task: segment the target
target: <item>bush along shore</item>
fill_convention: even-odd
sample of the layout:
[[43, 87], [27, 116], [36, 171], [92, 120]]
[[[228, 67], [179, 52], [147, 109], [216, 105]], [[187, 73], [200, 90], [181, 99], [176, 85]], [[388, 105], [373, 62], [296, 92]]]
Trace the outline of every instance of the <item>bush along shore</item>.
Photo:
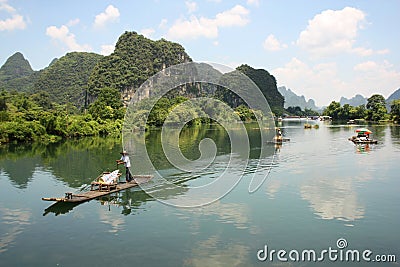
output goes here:
[[96, 101], [89, 106], [87, 110], [80, 111], [70, 103], [60, 105], [50, 101], [49, 95], [45, 92], [29, 95], [25, 93], [15, 92], [0, 92], [0, 143], [17, 142], [42, 141], [47, 142], [56, 142], [62, 138], [88, 136], [96, 136], [119, 135], [121, 132], [125, 110], [120, 100], [120, 95], [118, 91], [113, 89], [107, 88], [104, 93], [100, 94]]

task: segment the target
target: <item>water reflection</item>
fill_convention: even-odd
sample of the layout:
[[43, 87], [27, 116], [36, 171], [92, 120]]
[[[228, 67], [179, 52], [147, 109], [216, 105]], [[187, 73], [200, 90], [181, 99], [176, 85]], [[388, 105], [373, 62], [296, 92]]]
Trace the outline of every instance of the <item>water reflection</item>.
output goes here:
[[99, 219], [101, 223], [108, 225], [112, 228], [107, 231], [111, 233], [116, 233], [120, 231], [125, 229], [126, 221], [125, 223], [125, 218], [120, 216], [114, 216], [114, 214], [104, 209], [98, 209], [99, 213]]
[[[136, 214], [139, 210], [143, 210], [141, 206], [145, 203], [149, 201], [155, 201], [152, 197], [147, 194], [139, 189], [129, 189], [122, 191], [105, 196], [99, 198], [91, 201], [98, 203], [98, 205], [107, 207], [107, 209], [100, 209], [104, 211], [110, 211], [115, 208], [120, 209], [122, 215]], [[43, 216], [50, 214], [54, 214], [56, 216], [66, 214], [70, 212], [79, 205], [83, 205], [88, 202], [79, 203], [57, 202], [45, 209]], [[102, 213], [101, 213], [103, 217], [108, 217]]]
[[397, 146], [398, 147], [400, 147], [400, 127], [392, 126], [391, 125], [390, 130], [391, 142]]
[[364, 154], [362, 153], [369, 153], [371, 149], [370, 144], [357, 144], [355, 145], [356, 153]]
[[115, 162], [115, 158], [119, 156], [121, 149], [120, 139], [116, 138], [110, 138], [93, 137], [89, 138], [67, 140], [54, 144], [42, 144], [38, 143], [26, 144], [8, 144], [0, 146], [0, 171], [7, 173], [13, 183], [19, 188], [26, 188], [28, 183], [32, 178], [33, 173], [37, 167], [41, 167], [45, 170], [52, 173], [57, 179], [66, 183], [70, 186], [76, 188], [89, 183], [101, 172], [107, 170], [112, 170], [116, 168]]
[[[236, 125], [231, 125], [230, 132], [230, 137], [226, 129], [217, 124], [205, 125], [198, 127], [186, 128], [179, 132], [179, 149], [186, 158], [190, 160], [196, 160], [201, 156], [199, 148], [200, 142], [205, 139], [210, 139], [214, 141], [217, 151], [217, 155], [226, 155], [232, 152], [231, 141], [240, 140], [236, 142], [239, 147], [235, 151], [244, 159], [258, 159], [263, 152], [261, 150], [262, 145], [260, 129], [256, 127], [258, 124], [250, 123], [245, 125], [247, 131], [235, 130]], [[162, 130], [153, 130], [146, 133], [146, 149], [152, 164], [154, 165], [157, 170], [172, 168], [173, 166], [167, 158], [162, 148], [174, 143], [174, 140], [168, 140], [175, 138], [174, 130], [179, 131], [179, 129], [167, 129], [172, 133], [163, 135], [164, 140], [161, 142]], [[140, 143], [142, 132], [129, 137], [131, 149], [135, 151], [143, 145], [138, 143]], [[133, 162], [137, 162], [139, 159], [134, 157], [143, 155], [143, 151], [138, 151], [132, 157], [134, 158]], [[274, 130], [262, 129], [273, 137]], [[249, 139], [250, 149], [246, 144], [245, 139]], [[272, 155], [274, 151], [269, 151], [265, 154]], [[142, 166], [137, 167], [142, 169]], [[247, 151], [250, 151], [248, 155]]]
[[343, 177], [322, 177], [309, 181], [300, 187], [301, 197], [309, 202], [311, 207], [315, 212], [319, 216], [323, 219], [335, 219], [347, 221], [352, 221], [363, 218], [365, 210], [362, 204], [358, 202], [357, 194], [354, 188], [351, 179], [347, 176]]
[[280, 180], [276, 179], [270, 179], [267, 184], [266, 186], [266, 190], [267, 194], [271, 200], [275, 198], [275, 194], [278, 193], [282, 185], [282, 182]]
[[191, 213], [191, 217], [199, 218], [205, 216], [217, 216], [216, 221], [225, 224], [231, 224], [238, 229], [247, 229], [251, 227], [249, 221], [249, 211], [248, 207], [244, 204], [238, 203], [225, 203], [218, 201], [212, 204], [197, 208], [187, 210]]
[[81, 203], [75, 203], [61, 202], [57, 202], [46, 208], [43, 214], [43, 216], [45, 216], [50, 213], [52, 213], [56, 216], [69, 213], [71, 211], [77, 206]]
[[218, 235], [213, 235], [207, 239], [202, 241], [197, 242], [193, 247], [191, 253], [191, 258], [185, 259], [183, 264], [186, 266], [195, 266], [193, 267], [202, 266], [248, 266], [248, 261], [249, 253], [251, 253], [250, 248], [240, 243], [226, 242], [226, 238]]
[[17, 238], [24, 230], [30, 223], [32, 215], [29, 210], [17, 209], [13, 209], [2, 207], [0, 205], [0, 215], [1, 219], [0, 226], [1, 224], [0, 239], [0, 253], [7, 251], [9, 246], [13, 244]]
[[[246, 129], [241, 129], [235, 124], [230, 125], [227, 129], [217, 124], [213, 124], [200, 127], [184, 128], [183, 130], [171, 128], [163, 131], [159, 130], [149, 131], [143, 139], [143, 133], [126, 134], [125, 144], [129, 146], [131, 151], [135, 151], [132, 156], [132, 161], [141, 163], [133, 169], [146, 173], [154, 169], [156, 173], [154, 181], [159, 183], [148, 192], [160, 200], [167, 200], [181, 206], [195, 205], [208, 199], [212, 201], [226, 194], [244, 174], [255, 173], [259, 168], [263, 172], [253, 176], [252, 185], [254, 187], [261, 184], [266, 174], [265, 170], [271, 167], [272, 156], [275, 152], [275, 146], [266, 146], [261, 142], [266, 141], [261, 139], [263, 135], [257, 124], [246, 124]], [[209, 145], [204, 149], [201, 145], [204, 140], [212, 140], [212, 150]], [[169, 190], [175, 191], [174, 198], [165, 198], [164, 194]], [[263, 129], [264, 133], [275, 135], [275, 130]], [[143, 155], [148, 155], [148, 159], [143, 159]], [[179, 144], [175, 143], [179, 135]], [[158, 190], [158, 185], [164, 190]], [[214, 185], [206, 187], [212, 183]]]
[[[108, 265], [118, 262], [122, 265], [145, 265], [151, 263], [168, 266], [248, 266], [260, 264], [256, 259], [257, 245], [264, 241], [276, 248], [319, 248], [339, 233], [344, 233], [352, 248], [366, 244], [371, 239], [380, 241], [369, 248], [377, 252], [394, 253], [398, 240], [396, 230], [399, 224], [398, 207], [398, 164], [400, 132], [399, 126], [387, 128], [379, 136], [381, 143], [371, 146], [369, 154], [356, 154], [357, 147], [347, 140], [354, 130], [343, 126], [336, 132], [322, 125], [317, 131], [294, 127], [284, 129], [291, 141], [281, 147], [264, 190], [251, 195], [246, 191], [249, 180], [259, 163], [257, 159], [245, 161], [238, 153], [229, 177], [235, 177], [241, 164], [248, 164], [244, 178], [230, 194], [213, 204], [193, 209], [179, 209], [165, 206], [157, 202], [140, 188], [134, 188], [77, 206], [62, 203], [46, 208], [48, 202], [41, 202], [40, 197], [71, 191], [88, 182], [104, 168], [113, 168], [121, 148], [118, 141], [102, 140], [69, 140], [64, 143], [48, 146], [22, 146], [0, 153], [0, 183], [2, 187], [0, 206], [0, 265], [8, 266], [77, 265]], [[160, 191], [165, 199], [176, 198], [182, 195], [190, 197], [206, 197], [193, 195], [190, 188], [214, 180], [220, 170], [216, 167], [196, 173], [187, 173], [168, 167], [159, 160], [162, 167], [158, 172], [172, 182], [180, 185], [179, 190], [163, 183], [156, 178], [145, 185], [146, 189]], [[190, 139], [197, 131], [193, 130], [181, 140], [184, 152], [194, 156], [199, 151], [190, 146]], [[199, 136], [210, 134], [223, 141], [225, 133], [207, 133], [199, 130]], [[140, 157], [132, 161], [135, 173], [140, 173]], [[217, 155], [217, 160], [230, 156], [223, 148]], [[86, 167], [89, 171], [86, 179], [77, 177]], [[98, 255], [98, 251], [108, 251], [106, 262]], [[18, 167], [25, 163], [30, 167], [19, 173]], [[65, 167], [55, 162], [61, 160], [68, 162]], [[161, 151], [155, 143], [153, 149], [155, 154]], [[257, 155], [258, 144], [254, 142], [253, 151]], [[268, 165], [266, 160], [261, 172], [268, 170]], [[271, 261], [270, 265], [291, 265]], [[131, 249], [132, 239], [139, 245]], [[270, 144], [272, 152], [277, 148]], [[78, 171], [70, 169], [77, 165]], [[349, 224], [357, 227], [346, 228]]]

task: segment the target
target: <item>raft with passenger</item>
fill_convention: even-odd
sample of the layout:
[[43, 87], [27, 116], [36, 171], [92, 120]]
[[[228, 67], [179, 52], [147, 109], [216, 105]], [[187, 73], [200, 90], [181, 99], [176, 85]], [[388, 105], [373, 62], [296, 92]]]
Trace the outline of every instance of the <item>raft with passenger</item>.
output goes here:
[[273, 140], [268, 142], [269, 143], [278, 144], [282, 144], [284, 142], [290, 141], [290, 139], [288, 138], [284, 138], [282, 132], [280, 128], [276, 128], [275, 130], [276, 130], [275, 136], [274, 136]]
[[67, 192], [64, 197], [44, 197], [41, 199], [45, 201], [66, 202], [77, 203], [81, 202], [85, 202], [96, 198], [114, 193], [130, 188], [134, 187], [147, 182], [154, 176], [150, 175], [132, 175], [132, 180], [128, 182], [120, 182], [119, 179], [121, 175], [120, 170], [116, 170], [112, 172], [104, 172], [97, 177], [92, 183], [91, 181], [91, 187], [90, 191], [79, 193], [75, 193]]
[[351, 141], [356, 144], [377, 144], [378, 142], [377, 140], [370, 138], [370, 136], [372, 133], [373, 132], [366, 128], [359, 128], [361, 129], [357, 129], [354, 131], [358, 134], [356, 136], [352, 136], [347, 140]]

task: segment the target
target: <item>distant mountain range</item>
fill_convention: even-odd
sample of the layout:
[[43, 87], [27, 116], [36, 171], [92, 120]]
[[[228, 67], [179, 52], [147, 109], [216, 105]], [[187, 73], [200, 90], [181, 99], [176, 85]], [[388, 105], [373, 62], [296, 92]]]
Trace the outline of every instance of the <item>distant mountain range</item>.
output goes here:
[[321, 109], [315, 105], [315, 101], [312, 99], [306, 100], [304, 96], [299, 96], [292, 91], [291, 89], [288, 89], [284, 86], [280, 86], [282, 87], [278, 87], [278, 91], [283, 95], [285, 99], [284, 106], [285, 108], [298, 106], [299, 107], [303, 110], [308, 109], [316, 110], [316, 111]]
[[[366, 105], [369, 99], [359, 94], [358, 94], [353, 97], [349, 99], [342, 97], [341, 96], [340, 103], [342, 106], [346, 104], [348, 104], [352, 106]], [[390, 112], [390, 106], [392, 101], [395, 100], [400, 99], [400, 88], [399, 88], [389, 96], [386, 100], [386, 107]]]
[[390, 107], [391, 103], [393, 100], [397, 100], [400, 99], [400, 88], [398, 89], [387, 98], [389, 99], [386, 99], [386, 104], [388, 111], [390, 111]]
[[349, 99], [345, 98], [346, 97], [341, 97], [339, 102], [342, 106], [346, 104], [348, 104], [352, 106], [358, 106], [367, 104], [367, 98], [359, 94], [358, 94], [353, 97]]
[[[300, 96], [298, 95], [290, 89], [289, 89], [284, 86], [280, 86], [282, 87], [278, 87], [278, 91], [284, 96], [285, 99], [284, 108], [293, 107], [299, 106], [303, 111], [305, 108], [314, 110], [319, 111], [324, 109], [324, 107], [317, 107], [313, 99], [306, 100], [304, 96]], [[351, 98], [341, 97], [339, 102], [342, 106], [348, 104], [354, 106], [366, 105], [369, 99], [360, 94], [357, 94]], [[389, 112], [390, 110], [390, 105], [393, 100], [400, 99], [400, 88], [399, 88], [389, 96], [386, 100], [386, 106]]]

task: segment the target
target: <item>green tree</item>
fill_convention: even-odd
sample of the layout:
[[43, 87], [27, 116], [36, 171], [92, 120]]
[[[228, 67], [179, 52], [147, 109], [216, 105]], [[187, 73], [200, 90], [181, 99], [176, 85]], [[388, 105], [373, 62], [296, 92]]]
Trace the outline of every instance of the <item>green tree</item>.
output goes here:
[[391, 108], [391, 113], [393, 120], [397, 121], [398, 123], [400, 120], [400, 99], [392, 101]]
[[341, 106], [339, 102], [333, 101], [332, 101], [328, 107], [323, 111], [323, 115], [332, 117], [332, 119], [339, 119], [339, 115], [341, 112]]
[[0, 111], [6, 111], [7, 109], [7, 103], [6, 105], [7, 100], [6, 102], [7, 96], [8, 95], [4, 90], [2, 93], [1, 91], [0, 98]]
[[53, 104], [50, 97], [49, 93], [45, 91], [39, 91], [39, 92], [30, 96], [30, 97], [32, 100], [34, 102], [45, 110], [50, 110], [53, 108]]
[[101, 89], [98, 97], [95, 102], [90, 105], [88, 110], [89, 114], [91, 114], [93, 118], [97, 120], [114, 119], [122, 119], [124, 115], [124, 110], [123, 105], [121, 101], [121, 97], [120, 93], [117, 89], [109, 87]]
[[354, 109], [356, 110], [355, 117], [353, 118], [364, 119], [366, 116], [367, 112], [366, 108], [364, 104], [358, 106]]
[[235, 111], [239, 116], [242, 121], [248, 121], [255, 120], [256, 118], [254, 114], [248, 107], [244, 105], [241, 105], [236, 108], [235, 107]]
[[387, 110], [386, 107], [385, 99], [382, 95], [376, 94], [368, 98], [366, 107], [367, 109], [367, 120], [372, 121], [377, 121], [386, 119]]
[[350, 117], [351, 109], [352, 107], [348, 104], [344, 104], [343, 107], [340, 108], [338, 114], [338, 119], [343, 120], [348, 120]]
[[320, 115], [319, 112], [316, 111], [311, 109], [305, 108], [304, 113], [304, 115], [309, 116], [316, 116]]
[[295, 107], [289, 106], [286, 110], [291, 114], [297, 116], [303, 116], [303, 110], [302, 112], [301, 107], [297, 106]]

